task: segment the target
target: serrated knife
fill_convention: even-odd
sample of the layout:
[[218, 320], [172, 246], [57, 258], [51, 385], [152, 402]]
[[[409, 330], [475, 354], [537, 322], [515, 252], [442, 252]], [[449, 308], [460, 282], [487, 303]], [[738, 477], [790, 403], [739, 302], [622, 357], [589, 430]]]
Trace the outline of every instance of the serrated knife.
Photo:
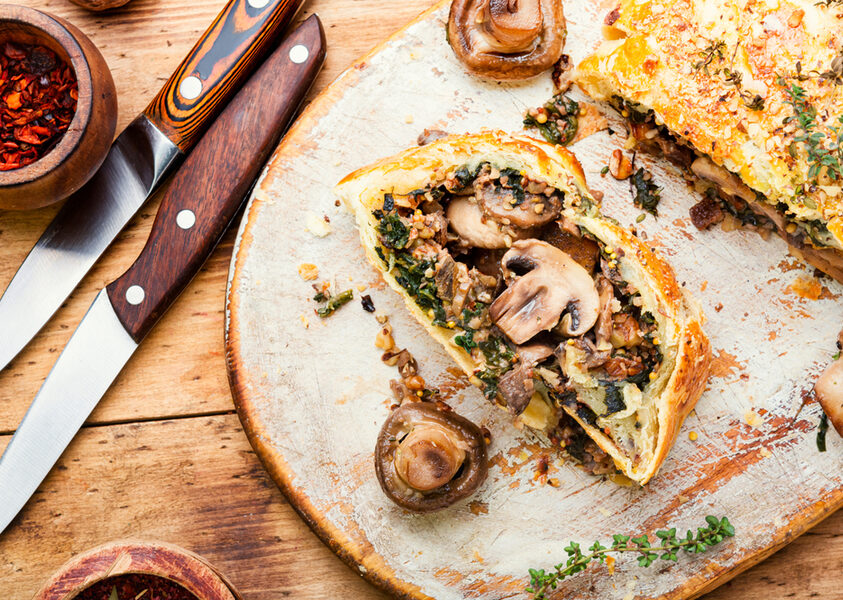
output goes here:
[[41, 483], [146, 335], [197, 273], [237, 213], [264, 164], [319, 71], [325, 56], [324, 30], [315, 14], [293, 32], [246, 83], [197, 145], [166, 189], [148, 240], [136, 262], [125, 273], [99, 293], [42, 386], [0, 460], [0, 533], [6, 528]]
[[118, 136], [103, 164], [89, 182], [69, 198], [26, 258], [0, 299], [0, 370], [6, 367], [50, 319], [129, 221], [167, 176], [175, 170], [216, 116], [245, 81], [297, 14], [305, 0], [231, 0], [144, 112]]

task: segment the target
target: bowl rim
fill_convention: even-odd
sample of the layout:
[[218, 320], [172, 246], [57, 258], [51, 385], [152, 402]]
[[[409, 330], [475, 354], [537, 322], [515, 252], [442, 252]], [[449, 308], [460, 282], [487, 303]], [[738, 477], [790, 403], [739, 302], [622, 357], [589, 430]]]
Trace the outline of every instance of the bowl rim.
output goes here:
[[[33, 8], [16, 5], [0, 4], [0, 29], [4, 24], [11, 23], [25, 29], [36, 30], [52, 40], [65, 51], [76, 77], [78, 88], [77, 109], [71, 122], [59, 141], [49, 152], [34, 162], [17, 169], [6, 171], [0, 171], [0, 187], [13, 187], [32, 182], [46, 176], [68, 160], [78, 147], [92, 119], [93, 91], [93, 76], [79, 36], [86, 37], [84, 33], [61, 19], [50, 14]], [[0, 41], [15, 38], [12, 36], [5, 36], [0, 31]], [[48, 163], [44, 160], [48, 157], [53, 159]]]
[[199, 600], [243, 600], [228, 579], [215, 567], [200, 555], [171, 543], [149, 540], [126, 539], [106, 543], [80, 553], [61, 565], [34, 596], [32, 600], [72, 600], [85, 590], [98, 583], [113, 577], [130, 574], [152, 575], [170, 580], [181, 586]]

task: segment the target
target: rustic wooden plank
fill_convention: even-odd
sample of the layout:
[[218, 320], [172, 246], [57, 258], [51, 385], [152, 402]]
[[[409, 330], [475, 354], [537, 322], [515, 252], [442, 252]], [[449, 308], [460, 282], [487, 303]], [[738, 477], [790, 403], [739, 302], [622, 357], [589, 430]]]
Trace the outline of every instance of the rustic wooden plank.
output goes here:
[[[234, 235], [230, 232], [195, 281], [144, 343], [90, 419], [94, 423], [117, 422], [231, 410], [222, 352], [224, 291]], [[122, 9], [102, 14], [93, 14], [64, 0], [34, 0], [28, 4], [70, 20], [90, 36], [103, 53], [114, 75], [119, 97], [119, 130], [141, 112], [224, 5], [226, 0], [206, 0], [186, 3], [175, 0], [134, 0]], [[0, 376], [0, 433], [13, 431], [35, 393], [98, 291], [128, 268], [146, 241], [158, 204], [157, 197], [145, 206], [43, 331]], [[300, 19], [317, 11], [325, 24], [329, 56], [310, 96], [322, 89], [354, 60], [429, 5], [432, 0], [409, 0], [385, 3], [377, 0], [314, 0], [305, 6]], [[5, 289], [15, 271], [55, 213], [54, 207], [40, 211], [0, 213], [0, 289]]]
[[29, 600], [45, 579], [74, 554], [109, 540], [129, 537], [173, 542], [202, 554], [227, 574], [243, 595], [251, 600], [268, 600], [283, 597], [310, 599], [349, 597], [372, 600], [383, 597], [345, 566], [315, 538], [273, 485], [250, 448], [235, 414], [115, 426], [86, 428], [74, 442], [40, 490], [0, 540], [0, 596], [6, 600]]

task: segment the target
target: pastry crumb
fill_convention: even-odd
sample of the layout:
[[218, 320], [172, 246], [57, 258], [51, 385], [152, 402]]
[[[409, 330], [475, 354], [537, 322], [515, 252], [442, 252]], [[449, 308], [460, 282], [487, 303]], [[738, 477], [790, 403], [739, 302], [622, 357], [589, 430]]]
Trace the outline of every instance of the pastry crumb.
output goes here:
[[309, 329], [309, 321], [306, 316], [303, 314], [299, 317], [305, 329]]
[[744, 418], [745, 422], [752, 427], [758, 428], [762, 424], [762, 420], [760, 416], [756, 412], [752, 410], [745, 411]]
[[766, 447], [762, 447], [759, 452], [762, 457], [767, 458], [771, 457], [772, 456], [772, 452], [767, 448]]
[[306, 217], [306, 226], [309, 232], [315, 236], [321, 238], [325, 237], [332, 232], [331, 226], [321, 217], [315, 213], [309, 212]]
[[306, 281], [312, 281], [317, 279], [319, 275], [319, 271], [317, 266], [313, 264], [309, 263], [301, 263], [298, 268], [298, 273], [301, 278]]

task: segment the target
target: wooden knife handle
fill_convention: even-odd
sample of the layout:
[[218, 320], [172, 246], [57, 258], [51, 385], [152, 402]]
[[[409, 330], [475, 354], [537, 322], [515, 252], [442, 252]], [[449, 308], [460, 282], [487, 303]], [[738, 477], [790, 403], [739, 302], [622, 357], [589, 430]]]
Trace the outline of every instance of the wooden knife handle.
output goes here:
[[313, 15], [285, 40], [243, 87], [202, 138], [173, 179], [164, 196], [147, 243], [133, 266], [124, 275], [106, 287], [111, 303], [120, 321], [135, 341], [139, 343], [199, 270], [237, 213], [264, 164], [291, 120], [324, 61], [325, 49], [324, 32], [317, 16]]
[[[183, 152], [188, 153], [204, 131], [278, 40], [280, 35], [291, 22], [305, 0], [231, 0], [194, 47], [159, 93], [143, 113]], [[259, 8], [251, 6], [265, 4]]]

